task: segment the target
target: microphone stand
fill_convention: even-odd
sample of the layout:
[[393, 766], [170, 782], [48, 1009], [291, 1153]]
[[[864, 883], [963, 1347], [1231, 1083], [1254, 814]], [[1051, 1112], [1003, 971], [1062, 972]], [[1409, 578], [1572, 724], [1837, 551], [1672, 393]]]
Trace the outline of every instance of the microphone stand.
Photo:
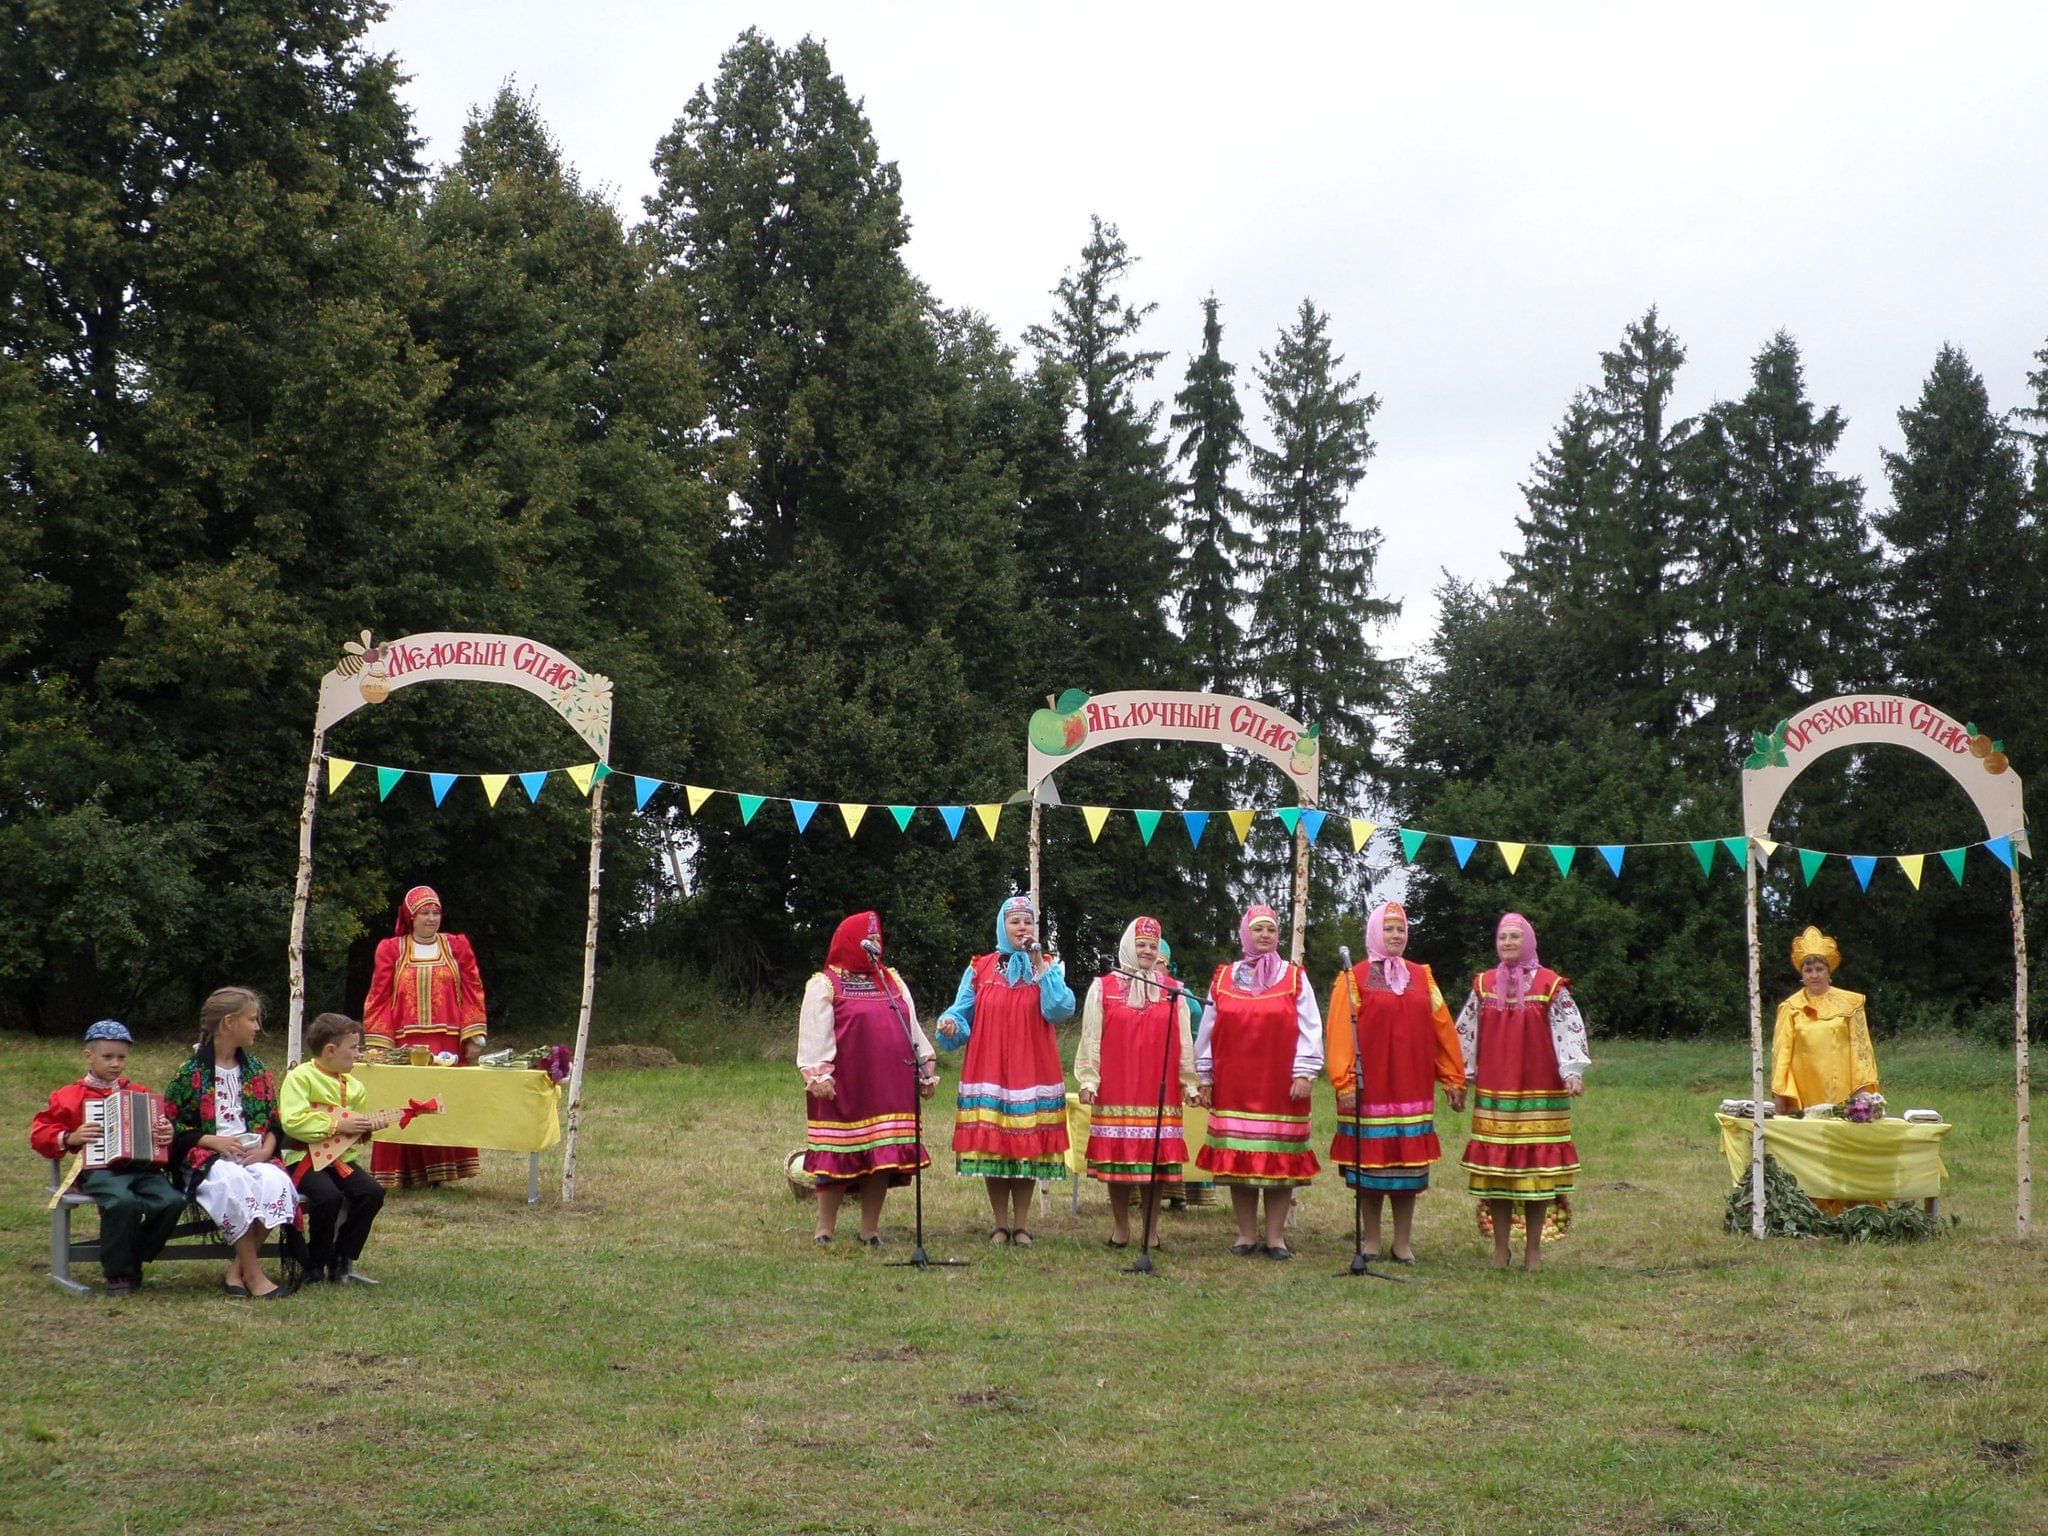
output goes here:
[[1344, 976], [1351, 1003], [1351, 1026], [1354, 1044], [1352, 1125], [1355, 1163], [1353, 1171], [1354, 1183], [1354, 1253], [1348, 1270], [1337, 1273], [1339, 1278], [1370, 1277], [1388, 1281], [1405, 1283], [1405, 1277], [1372, 1269], [1363, 1250], [1363, 1138], [1362, 1134], [1363, 1074], [1361, 1025], [1362, 999], [1347, 947], [1342, 947], [1339, 956], [1344, 962]]
[[923, 1094], [915, 1031], [896, 997], [895, 989], [889, 982], [886, 969], [876, 960], [876, 980], [903, 1030], [909, 1053], [916, 1153], [913, 1169], [914, 1203], [914, 1249], [907, 1259], [885, 1261], [884, 1267], [911, 1267], [921, 1272], [931, 1267], [967, 1267], [971, 1261], [956, 1259], [929, 1259], [924, 1246], [922, 1219], [922, 1173], [927, 1154], [923, 1144], [921, 1107]]
[[[1177, 1017], [1169, 1016], [1162, 1047], [1161, 1068], [1152, 1142], [1152, 1159], [1146, 1186], [1144, 1219], [1142, 1224], [1140, 1252], [1132, 1264], [1122, 1268], [1121, 1273], [1158, 1275], [1151, 1258], [1151, 1245], [1157, 1216], [1160, 1145], [1163, 1128], [1163, 1110], [1174, 1047], [1177, 1042]], [[1156, 978], [1150, 973], [1134, 972], [1117, 967], [1113, 973], [1130, 979], [1156, 981], [1177, 1015], [1181, 984], [1170, 978]]]

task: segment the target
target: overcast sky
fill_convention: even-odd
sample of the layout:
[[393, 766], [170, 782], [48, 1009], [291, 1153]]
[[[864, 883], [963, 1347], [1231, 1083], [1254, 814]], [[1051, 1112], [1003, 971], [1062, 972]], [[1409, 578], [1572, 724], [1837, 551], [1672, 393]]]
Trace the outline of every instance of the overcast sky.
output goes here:
[[637, 220], [655, 143], [747, 25], [785, 44], [818, 36], [903, 174], [912, 267], [946, 303], [982, 310], [1013, 340], [1050, 308], [1049, 290], [1080, 250], [1091, 212], [1116, 222], [1140, 262], [1129, 291], [1160, 306], [1147, 327], [1170, 396], [1200, 335], [1200, 298], [1214, 290], [1255, 430], [1251, 367], [1305, 295], [1331, 314], [1337, 346], [1383, 404], [1373, 426], [1379, 450], [1350, 510], [1384, 532], [1381, 585], [1407, 607], [1387, 642], [1405, 652], [1428, 637], [1430, 596], [1443, 568], [1470, 580], [1498, 577], [1529, 466], [1626, 324], [1654, 303], [1688, 350], [1675, 404], [1685, 414], [1743, 390], [1751, 357], [1782, 326], [1802, 344], [1810, 394], [1850, 418], [1837, 469], [1863, 478], [1872, 511], [1886, 499], [1880, 458], [1944, 340], [1962, 346], [1986, 378], [1995, 409], [2021, 404], [2032, 353], [2048, 343], [2048, 5], [1282, 5], [720, 3], [716, 0], [398, 0], [372, 41], [401, 56], [430, 162], [451, 156], [467, 113], [509, 80], [530, 92], [571, 164]]

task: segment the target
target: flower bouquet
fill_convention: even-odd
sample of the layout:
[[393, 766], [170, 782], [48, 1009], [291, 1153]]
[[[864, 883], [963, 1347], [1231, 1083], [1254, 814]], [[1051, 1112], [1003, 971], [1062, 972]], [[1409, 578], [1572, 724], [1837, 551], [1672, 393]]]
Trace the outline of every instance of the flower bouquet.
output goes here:
[[1886, 1118], [1885, 1100], [1881, 1092], [1859, 1091], [1837, 1108], [1839, 1118], [1854, 1123], [1869, 1123]]
[[544, 1071], [557, 1084], [567, 1080], [573, 1070], [573, 1056], [568, 1045], [554, 1044], [517, 1052], [507, 1049], [491, 1052], [479, 1058], [478, 1066], [502, 1069]]

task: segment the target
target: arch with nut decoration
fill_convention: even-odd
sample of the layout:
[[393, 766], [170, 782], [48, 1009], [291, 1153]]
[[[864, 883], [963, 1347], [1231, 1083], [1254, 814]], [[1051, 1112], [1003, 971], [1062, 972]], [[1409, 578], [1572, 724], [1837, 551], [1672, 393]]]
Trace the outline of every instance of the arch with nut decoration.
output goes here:
[[613, 701], [611, 679], [587, 669], [551, 647], [525, 637], [480, 633], [427, 632], [380, 643], [365, 630], [322, 680], [300, 817], [299, 850], [289, 945], [288, 1058], [295, 1066], [301, 1054], [305, 997], [304, 936], [313, 870], [313, 834], [320, 770], [329, 729], [362, 708], [384, 702], [394, 692], [424, 682], [482, 683], [515, 687], [544, 701], [596, 754], [588, 785], [591, 814], [587, 909], [581, 996], [564, 1141], [563, 1200], [574, 1199], [575, 1151], [585, 1059], [593, 1000], [601, 862], [603, 779], [607, 776]]
[[[1746, 922], [1753, 1088], [1752, 1139], [1752, 1236], [1765, 1236], [1763, 1104], [1766, 1100], [1758, 924], [1757, 861], [1777, 846], [1768, 838], [1770, 820], [1793, 783], [1822, 757], [1841, 749], [1872, 745], [1902, 746], [1939, 765], [1965, 791], [1982, 818], [1989, 838], [2008, 838], [2016, 854], [2031, 857], [2019, 775], [2012, 770], [2001, 745], [1931, 705], [1898, 695], [1852, 694], [1804, 705], [1767, 735], [1757, 732], [1742, 774], [1743, 828], [1747, 843]], [[2026, 941], [2017, 856], [2008, 860], [2015, 969], [2014, 1034], [2016, 1085], [2016, 1224], [2019, 1237], [2030, 1236], [2030, 1127]]]

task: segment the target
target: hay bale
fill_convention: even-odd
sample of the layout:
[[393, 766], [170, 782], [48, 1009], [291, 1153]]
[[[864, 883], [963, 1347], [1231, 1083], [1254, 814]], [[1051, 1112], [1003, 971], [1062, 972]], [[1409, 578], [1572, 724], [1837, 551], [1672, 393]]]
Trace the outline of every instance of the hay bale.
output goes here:
[[677, 1067], [679, 1063], [674, 1053], [663, 1047], [635, 1044], [614, 1044], [594, 1048], [588, 1052], [587, 1064], [590, 1068], [603, 1070], [624, 1069], [640, 1070]]

